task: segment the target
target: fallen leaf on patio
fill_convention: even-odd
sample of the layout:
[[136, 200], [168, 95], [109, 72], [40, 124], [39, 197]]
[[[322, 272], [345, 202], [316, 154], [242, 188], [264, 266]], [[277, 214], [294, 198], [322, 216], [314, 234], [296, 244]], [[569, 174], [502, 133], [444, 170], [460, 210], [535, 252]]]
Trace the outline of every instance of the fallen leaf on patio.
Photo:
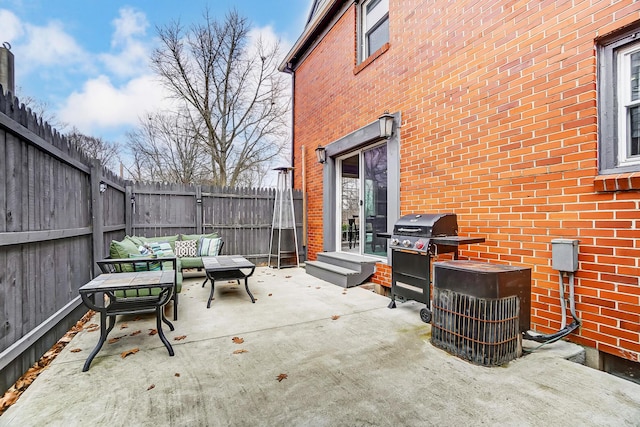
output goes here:
[[[0, 397], [0, 416], [12, 405], [16, 402], [18, 398], [31, 384], [44, 369], [47, 368], [52, 361], [60, 353], [67, 343], [57, 342], [40, 359], [8, 389]], [[80, 331], [84, 329], [88, 321], [94, 316], [95, 312], [90, 309], [65, 335], [74, 336]], [[99, 329], [98, 325], [94, 326]]]
[[288, 275], [286, 276], [284, 277], [286, 278], [290, 278], [293, 276]]
[[139, 348], [133, 348], [135, 349], [128, 350], [121, 353], [121, 357], [124, 358], [125, 358], [130, 355], [137, 354], [135, 353], [139, 352]]
[[236, 350], [232, 353], [235, 354], [240, 354], [248, 352], [248, 350], [242, 349], [238, 349], [240, 350]]
[[0, 409], [1, 413], [16, 402], [21, 393], [22, 392], [12, 391], [10, 393], [8, 390], [0, 400]]
[[137, 316], [132, 320], [137, 321], [138, 321], [142, 319], [142, 317], [138, 316]]
[[130, 336], [135, 336], [141, 333], [141, 330], [137, 330], [130, 334]]
[[274, 294], [270, 293], [269, 292], [268, 296], [272, 296]]
[[147, 388], [147, 390], [151, 390], [152, 389], [156, 387], [154, 386], [156, 385], [152, 384]]
[[288, 375], [286, 373], [282, 373], [280, 374], [279, 374], [277, 378], [278, 382], [282, 382], [281, 381], [288, 378]]
[[340, 316], [338, 315], [335, 315], [331, 316], [332, 321], [333, 320], [336, 320], [340, 318]]
[[120, 329], [123, 329], [128, 328], [128, 324], [124, 323], [120, 326]]
[[99, 325], [94, 323], [92, 323], [90, 324], [85, 326], [85, 329], [93, 328], [95, 327], [99, 327]]
[[62, 343], [66, 343], [65, 344], [70, 342], [72, 338], [71, 336], [63, 336], [58, 342]]
[[81, 352], [83, 350], [79, 348], [76, 348], [69, 350], [73, 353]]
[[244, 339], [239, 337], [233, 337], [232, 340], [234, 343], [239, 344], [243, 343], [244, 341]]
[[111, 344], [118, 342], [122, 337], [123, 339], [123, 336], [119, 336], [121, 337], [114, 337], [108, 340], [108, 343]]
[[178, 336], [173, 339], [177, 341], [184, 340], [187, 336], [185, 335], [181, 335], [183, 336]]
[[88, 332], [94, 332], [99, 330], [100, 328], [100, 326], [96, 324], [93, 324], [86, 328], [87, 333]]
[[174, 376], [176, 377], [180, 377], [180, 373], [175, 373]]
[[316, 286], [316, 289], [320, 289], [322, 288], [318, 286], [317, 288]]

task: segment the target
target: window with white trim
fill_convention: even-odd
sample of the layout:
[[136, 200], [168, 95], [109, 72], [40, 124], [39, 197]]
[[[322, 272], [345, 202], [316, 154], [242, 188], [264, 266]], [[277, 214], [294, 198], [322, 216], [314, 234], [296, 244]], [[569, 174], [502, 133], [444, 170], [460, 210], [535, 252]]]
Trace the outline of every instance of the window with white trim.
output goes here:
[[640, 27], [636, 27], [609, 36], [598, 43], [598, 119], [599, 169], [601, 174], [614, 174], [640, 171]]
[[360, 62], [363, 61], [389, 41], [389, 0], [365, 0], [360, 6], [361, 27], [360, 30]]

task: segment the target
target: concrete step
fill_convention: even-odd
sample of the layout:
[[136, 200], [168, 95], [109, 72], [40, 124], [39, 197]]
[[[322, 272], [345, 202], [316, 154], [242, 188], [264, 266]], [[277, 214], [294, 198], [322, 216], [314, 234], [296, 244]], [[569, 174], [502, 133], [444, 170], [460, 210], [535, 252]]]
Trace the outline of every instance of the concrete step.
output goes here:
[[305, 265], [306, 273], [310, 275], [342, 287], [347, 288], [356, 286], [364, 282], [371, 274], [363, 277], [364, 273], [354, 270], [321, 261], [306, 261]]
[[368, 277], [375, 272], [375, 266], [378, 260], [374, 258], [366, 257], [355, 254], [343, 252], [322, 252], [317, 254], [317, 259], [319, 261], [356, 271], [365, 275]]

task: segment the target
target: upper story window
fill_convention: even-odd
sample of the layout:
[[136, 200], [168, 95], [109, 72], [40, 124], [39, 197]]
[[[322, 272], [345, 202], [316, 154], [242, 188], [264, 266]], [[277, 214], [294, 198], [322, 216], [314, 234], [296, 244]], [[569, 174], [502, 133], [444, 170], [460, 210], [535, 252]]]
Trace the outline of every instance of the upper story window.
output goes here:
[[389, 41], [389, 0], [367, 0], [362, 2], [360, 9], [361, 22], [360, 39], [360, 51], [361, 53], [360, 62], [363, 61]]
[[611, 36], [601, 41], [598, 46], [598, 71], [599, 167], [601, 173], [605, 174], [635, 172], [640, 171], [640, 42], [638, 38], [640, 34], [640, 28], [636, 28]]
[[640, 165], [640, 43], [635, 43], [621, 50], [617, 53], [617, 63], [618, 75], [616, 93], [617, 91], [618, 141], [618, 165]]

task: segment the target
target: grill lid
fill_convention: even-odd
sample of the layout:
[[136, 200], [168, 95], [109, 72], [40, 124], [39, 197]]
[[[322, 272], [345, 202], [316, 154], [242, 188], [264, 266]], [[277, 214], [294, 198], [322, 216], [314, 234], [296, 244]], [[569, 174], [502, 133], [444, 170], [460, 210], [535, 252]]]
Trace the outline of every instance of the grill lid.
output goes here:
[[395, 235], [422, 237], [428, 238], [438, 236], [448, 236], [457, 235], [458, 229], [457, 222], [457, 218], [455, 214], [448, 213], [446, 214], [411, 214], [403, 216], [395, 223], [393, 233]]
[[411, 249], [421, 252], [427, 252], [430, 248], [430, 238], [438, 236], [455, 236], [458, 232], [457, 219], [456, 214], [448, 213], [444, 214], [411, 214], [403, 216], [395, 223], [390, 243], [391, 248]]

